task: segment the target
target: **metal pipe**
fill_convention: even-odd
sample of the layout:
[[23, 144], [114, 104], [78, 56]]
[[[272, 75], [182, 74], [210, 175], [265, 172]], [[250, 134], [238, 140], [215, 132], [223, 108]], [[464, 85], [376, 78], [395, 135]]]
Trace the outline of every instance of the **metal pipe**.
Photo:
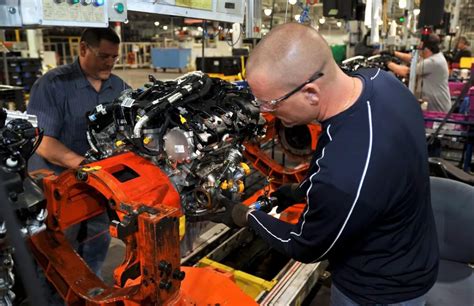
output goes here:
[[458, 26], [460, 12], [461, 0], [456, 0], [454, 9], [453, 10], [453, 16], [452, 21], [450, 25], [450, 33], [454, 33], [458, 31], [456, 31], [457, 24]]
[[5, 51], [3, 54], [3, 58], [4, 76], [5, 84], [8, 85], [10, 85], [9, 75], [8, 71], [7, 54]]
[[272, 12], [270, 18], [270, 30], [272, 30], [273, 24], [273, 20], [275, 8], [275, 4], [276, 0], [273, 0], [272, 3]]
[[201, 71], [204, 72], [204, 68], [205, 54], [205, 36], [207, 25], [206, 26], [206, 21], [204, 21], [203, 24], [202, 41], [202, 54], [201, 67]]
[[[6, 85], [10, 85], [9, 75], [8, 70], [7, 56], [7, 52], [3, 52], [3, 59], [4, 75], [5, 83]], [[6, 40], [5, 37], [5, 30], [0, 30], [0, 41], [2, 42]]]

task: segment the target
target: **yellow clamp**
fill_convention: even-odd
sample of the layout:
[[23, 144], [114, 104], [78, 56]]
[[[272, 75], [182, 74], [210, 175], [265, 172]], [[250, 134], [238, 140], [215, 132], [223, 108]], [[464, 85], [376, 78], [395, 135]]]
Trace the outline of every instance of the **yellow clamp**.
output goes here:
[[146, 145], [149, 144], [152, 140], [152, 138], [150, 137], [146, 137], [143, 139], [143, 143]]
[[100, 170], [103, 167], [99, 166], [84, 166], [86, 167], [82, 167], [81, 170], [85, 172], [91, 172]]
[[180, 113], [179, 117], [180, 115], [180, 120], [181, 124], [185, 124], [187, 122], [186, 118], [184, 118]]
[[240, 180], [239, 180], [235, 183], [237, 183], [237, 189], [238, 193], [243, 193], [245, 188], [244, 183]]
[[220, 186], [221, 189], [224, 190], [231, 189], [233, 186], [233, 181], [228, 181], [226, 180], [222, 182]]
[[179, 236], [180, 240], [182, 240], [185, 234], [185, 229], [186, 219], [184, 215], [179, 218]]
[[121, 140], [119, 140], [115, 142], [115, 146], [118, 147], [123, 146], [125, 143]]
[[249, 175], [251, 171], [249, 166], [245, 163], [241, 162], [243, 163], [240, 163], [240, 166], [243, 170], [246, 176], [248, 176]]

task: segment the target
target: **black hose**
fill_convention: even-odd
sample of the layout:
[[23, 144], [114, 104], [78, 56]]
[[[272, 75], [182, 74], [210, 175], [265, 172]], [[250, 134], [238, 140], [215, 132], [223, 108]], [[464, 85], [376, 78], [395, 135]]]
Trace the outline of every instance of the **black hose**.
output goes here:
[[43, 129], [39, 129], [38, 138], [35, 143], [33, 147], [31, 152], [27, 158], [26, 158], [27, 160], [32, 156], [39, 146], [43, 138], [44, 134], [44, 133]]

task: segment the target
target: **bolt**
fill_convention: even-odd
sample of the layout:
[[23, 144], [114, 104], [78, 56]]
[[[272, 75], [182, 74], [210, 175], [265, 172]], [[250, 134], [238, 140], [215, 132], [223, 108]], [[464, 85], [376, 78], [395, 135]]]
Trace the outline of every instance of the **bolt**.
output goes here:
[[167, 275], [169, 275], [170, 274], [172, 269], [172, 265], [166, 261], [165, 260], [161, 260], [159, 264], [159, 265], [158, 269], [163, 272]]
[[159, 288], [162, 289], [169, 291], [171, 289], [172, 285], [171, 281], [167, 281], [162, 280], [159, 284]]
[[173, 273], [173, 278], [178, 280], [181, 281], [185, 278], [185, 272], [183, 271], [178, 270], [180, 269], [175, 269]]
[[15, 7], [9, 7], [8, 11], [9, 11], [10, 14], [15, 14], [17, 10], [16, 9]]
[[76, 175], [76, 179], [79, 181], [86, 181], [88, 178], [88, 174], [86, 172], [82, 171], [77, 171]]
[[16, 202], [18, 199], [18, 194], [15, 192], [13, 191], [9, 193], [9, 198], [12, 202]]

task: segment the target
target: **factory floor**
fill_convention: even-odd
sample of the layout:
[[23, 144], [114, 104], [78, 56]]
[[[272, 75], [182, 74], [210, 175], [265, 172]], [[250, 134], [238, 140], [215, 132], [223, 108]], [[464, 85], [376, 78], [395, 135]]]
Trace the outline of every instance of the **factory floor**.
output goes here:
[[[119, 68], [114, 69], [113, 73], [120, 77], [134, 89], [141, 87], [148, 82], [148, 75], [152, 74], [156, 79], [163, 80], [171, 80], [183, 74], [176, 69], [172, 69], [165, 72], [161, 70], [154, 71], [153, 69], [126, 69]], [[106, 283], [111, 284], [113, 283], [113, 270], [123, 259], [125, 252], [124, 245], [120, 240], [112, 239], [108, 254], [102, 271], [102, 275]], [[330, 305], [330, 288], [325, 284], [318, 284], [302, 305], [309, 306], [325, 306]]]
[[[124, 245], [120, 240], [113, 238], [107, 256], [104, 266], [102, 270], [102, 276], [107, 284], [112, 285], [113, 283], [113, 271], [121, 262], [125, 254], [125, 250]], [[306, 306], [330, 306], [330, 289], [327, 285], [327, 281], [318, 283], [310, 293], [306, 299], [301, 305]]]

